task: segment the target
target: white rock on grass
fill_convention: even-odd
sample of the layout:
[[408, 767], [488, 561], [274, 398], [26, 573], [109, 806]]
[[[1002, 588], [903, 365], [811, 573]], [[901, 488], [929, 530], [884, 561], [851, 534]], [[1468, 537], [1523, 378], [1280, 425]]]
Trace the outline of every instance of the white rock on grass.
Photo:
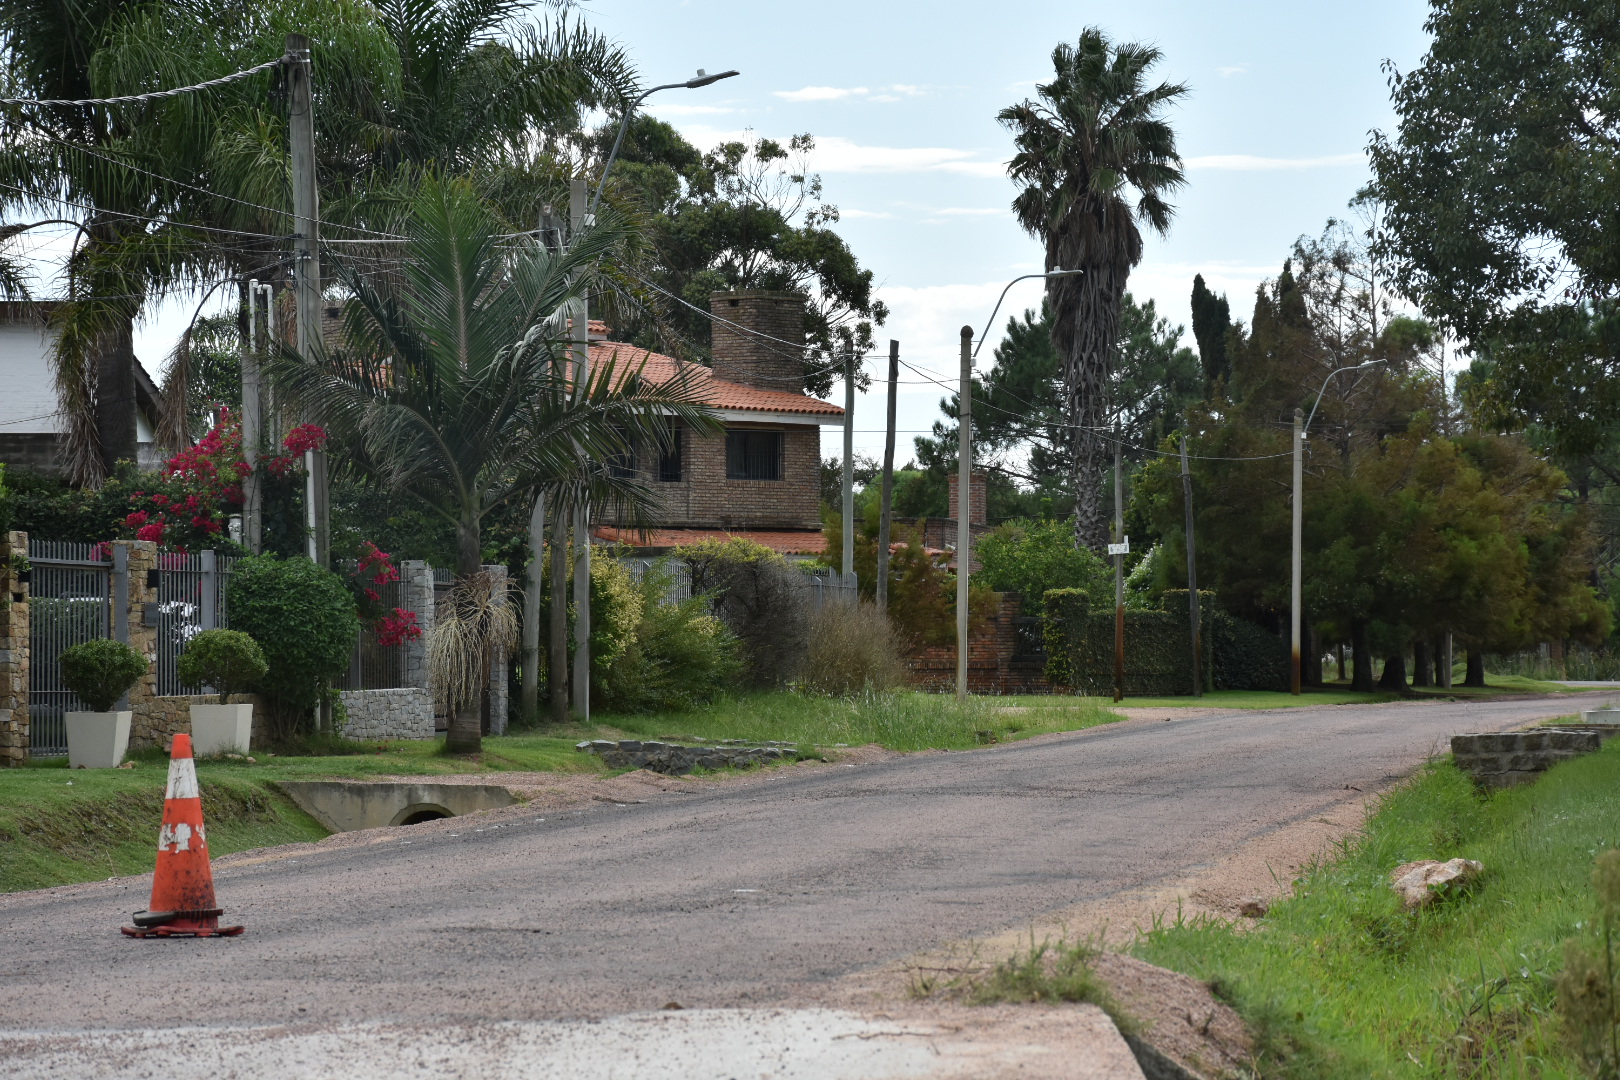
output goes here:
[[1455, 858], [1448, 861], [1420, 860], [1399, 865], [1390, 875], [1390, 885], [1408, 909], [1426, 906], [1450, 888], [1460, 886], [1478, 877], [1484, 870], [1483, 864], [1474, 860]]

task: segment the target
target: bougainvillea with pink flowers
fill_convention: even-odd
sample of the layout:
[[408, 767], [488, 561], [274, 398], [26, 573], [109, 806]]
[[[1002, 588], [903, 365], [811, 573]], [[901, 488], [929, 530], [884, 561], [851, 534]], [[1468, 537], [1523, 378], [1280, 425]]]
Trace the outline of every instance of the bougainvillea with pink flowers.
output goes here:
[[379, 645], [396, 646], [422, 637], [416, 613], [396, 606], [390, 610], [384, 606], [378, 587], [398, 582], [401, 577], [392, 555], [382, 550], [374, 542], [366, 541], [361, 543], [354, 569], [346, 576], [346, 583], [355, 599], [357, 609], [362, 619], [372, 625]]
[[[159, 484], [133, 494], [130, 513], [122, 523], [134, 539], [153, 541], [175, 550], [188, 551], [219, 545], [229, 517], [239, 511], [244, 501], [242, 480], [250, 472], [242, 453], [240, 420], [227, 410], [221, 410], [219, 422], [192, 446], [172, 456], [164, 466]], [[299, 470], [305, 451], [323, 447], [327, 434], [314, 424], [296, 426], [284, 437], [281, 454], [263, 459], [264, 470], [273, 477], [284, 477]]]

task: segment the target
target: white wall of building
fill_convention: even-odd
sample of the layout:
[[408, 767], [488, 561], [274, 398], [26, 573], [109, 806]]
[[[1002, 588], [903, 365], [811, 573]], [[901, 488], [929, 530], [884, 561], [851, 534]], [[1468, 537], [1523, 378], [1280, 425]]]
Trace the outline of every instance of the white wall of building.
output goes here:
[[[62, 430], [53, 378], [49, 361], [50, 339], [40, 327], [29, 323], [0, 323], [0, 432], [11, 434], [55, 433]], [[142, 431], [141, 439], [151, 439], [150, 431]]]

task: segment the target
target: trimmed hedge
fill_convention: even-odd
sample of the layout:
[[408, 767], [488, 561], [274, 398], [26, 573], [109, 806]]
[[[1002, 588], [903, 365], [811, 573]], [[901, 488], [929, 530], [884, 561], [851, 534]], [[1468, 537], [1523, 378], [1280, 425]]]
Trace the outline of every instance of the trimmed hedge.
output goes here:
[[[1044, 630], [1048, 655], [1047, 680], [1085, 694], [1100, 695], [1113, 691], [1114, 613], [1111, 608], [1092, 610], [1085, 590], [1059, 589], [1046, 592]], [[1129, 696], [1175, 696], [1192, 694], [1191, 653], [1187, 590], [1166, 591], [1162, 611], [1125, 611], [1125, 693]], [[1206, 688], [1229, 689], [1287, 690], [1289, 673], [1287, 647], [1261, 628], [1217, 610], [1213, 594], [1199, 591]]]

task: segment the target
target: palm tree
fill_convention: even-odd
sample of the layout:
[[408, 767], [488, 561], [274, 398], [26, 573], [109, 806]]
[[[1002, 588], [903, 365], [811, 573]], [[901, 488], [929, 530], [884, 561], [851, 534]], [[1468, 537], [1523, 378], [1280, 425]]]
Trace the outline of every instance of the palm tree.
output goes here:
[[[648, 385], [637, 372], [608, 364], [593, 372], [588, 385], [576, 386], [568, 374], [566, 331], [570, 310], [596, 278], [595, 263], [621, 239], [622, 226], [607, 218], [559, 254], [529, 240], [502, 239], [503, 224], [465, 181], [428, 178], [399, 229], [410, 237], [399, 266], [379, 273], [374, 264], [338, 265], [353, 298], [347, 305], [343, 348], [318, 351], [311, 364], [289, 351], [269, 362], [268, 374], [297, 411], [326, 427], [347, 466], [372, 483], [410, 499], [453, 524], [457, 534], [456, 588], [448, 604], [462, 638], [458, 671], [475, 670], [488, 642], [506, 634], [500, 599], [481, 576], [483, 519], [503, 504], [528, 501], [540, 492], [587, 493], [591, 502], [646, 520], [657, 497], [645, 483], [598, 466], [664, 438], [672, 417], [708, 431], [715, 423], [682, 382]], [[451, 680], [451, 727], [446, 745], [458, 753], [479, 749], [479, 702], [475, 672]]]
[[1111, 451], [1106, 439], [1114, 348], [1130, 269], [1140, 261], [1143, 249], [1139, 221], [1163, 235], [1175, 210], [1164, 198], [1185, 182], [1172, 128], [1161, 118], [1165, 109], [1188, 90], [1185, 84], [1147, 85], [1147, 72], [1162, 58], [1159, 49], [1133, 43], [1113, 44], [1098, 28], [1086, 28], [1075, 47], [1063, 42], [1053, 52], [1055, 79], [1036, 88], [1040, 101], [1026, 101], [1002, 110], [997, 118], [1014, 133], [1015, 152], [1008, 174], [1023, 188], [1012, 204], [1019, 223], [1046, 246], [1045, 269], [1079, 269], [1083, 274], [1047, 279], [1053, 343], [1063, 363], [1065, 416], [1071, 441], [1070, 480], [1076, 500], [1075, 529], [1077, 543], [1098, 549], [1108, 540], [1100, 482]]

